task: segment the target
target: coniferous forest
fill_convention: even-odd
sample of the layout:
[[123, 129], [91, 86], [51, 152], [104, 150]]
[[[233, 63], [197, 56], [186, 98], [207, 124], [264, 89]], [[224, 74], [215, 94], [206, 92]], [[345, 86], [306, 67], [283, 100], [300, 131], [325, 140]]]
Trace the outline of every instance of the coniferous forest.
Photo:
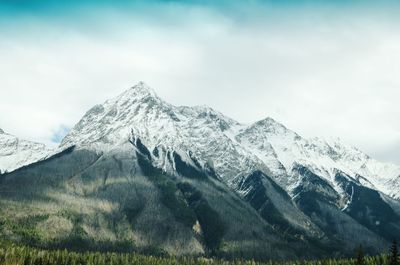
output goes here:
[[220, 259], [208, 258], [182, 257], [179, 258], [166, 256], [156, 256], [131, 253], [99, 252], [85, 252], [81, 253], [64, 250], [47, 250], [35, 248], [3, 242], [0, 243], [0, 265], [129, 265], [192, 265], [196, 264], [203, 265], [263, 265], [261, 264], [270, 265], [400, 265], [400, 259], [398, 253], [397, 242], [394, 241], [388, 252], [377, 256], [364, 256], [361, 246], [354, 258], [344, 259], [328, 259], [309, 261], [300, 260], [296, 261], [268, 261], [260, 262], [252, 260], [235, 260], [229, 261]]

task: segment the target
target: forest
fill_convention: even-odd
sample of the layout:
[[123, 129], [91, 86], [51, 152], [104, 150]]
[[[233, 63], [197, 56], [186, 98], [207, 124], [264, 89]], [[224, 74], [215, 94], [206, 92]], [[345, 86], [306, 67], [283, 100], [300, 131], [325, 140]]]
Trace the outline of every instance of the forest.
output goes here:
[[64, 250], [48, 250], [35, 248], [4, 242], [0, 242], [0, 265], [168, 265], [228, 265], [400, 265], [397, 243], [394, 241], [388, 252], [377, 256], [364, 256], [361, 246], [353, 259], [328, 259], [309, 261], [300, 260], [296, 261], [274, 261], [260, 262], [252, 260], [226, 260], [210, 258], [194, 257], [182, 257], [160, 256], [145, 255], [133, 253], [99, 252], [83, 252], [83, 253]]

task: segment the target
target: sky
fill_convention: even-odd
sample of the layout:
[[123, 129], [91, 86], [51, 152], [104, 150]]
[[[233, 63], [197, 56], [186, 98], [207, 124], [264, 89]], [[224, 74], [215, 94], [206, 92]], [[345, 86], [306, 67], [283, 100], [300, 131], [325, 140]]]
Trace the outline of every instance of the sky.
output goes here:
[[0, 4], [0, 128], [19, 137], [55, 146], [91, 107], [117, 95], [140, 81], [149, 85], [166, 101], [176, 105], [207, 105], [243, 123], [251, 123], [270, 116], [305, 137], [338, 137], [380, 160], [400, 164], [400, 73], [400, 4], [395, 1], [311, 1], [245, 1], [74, 1], [12, 1], [2, 0]]

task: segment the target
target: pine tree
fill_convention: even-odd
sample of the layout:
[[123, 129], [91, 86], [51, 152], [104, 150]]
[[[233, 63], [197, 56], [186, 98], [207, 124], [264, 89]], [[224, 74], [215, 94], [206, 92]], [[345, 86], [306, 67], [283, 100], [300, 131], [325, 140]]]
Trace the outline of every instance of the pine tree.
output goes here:
[[361, 245], [360, 245], [357, 252], [357, 257], [356, 264], [354, 265], [365, 265], [364, 251], [363, 250]]
[[397, 242], [398, 241], [394, 240], [390, 249], [389, 265], [400, 265], [399, 258], [399, 256]]

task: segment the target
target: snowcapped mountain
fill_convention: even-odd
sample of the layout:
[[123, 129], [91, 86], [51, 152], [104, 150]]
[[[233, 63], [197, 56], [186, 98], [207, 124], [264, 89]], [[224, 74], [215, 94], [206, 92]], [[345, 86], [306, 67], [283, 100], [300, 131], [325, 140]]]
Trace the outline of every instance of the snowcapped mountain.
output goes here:
[[336, 172], [343, 172], [362, 185], [376, 189], [395, 198], [400, 198], [400, 167], [392, 164], [382, 163], [371, 158], [354, 147], [345, 144], [338, 140], [307, 139], [288, 129], [283, 125], [270, 118], [265, 119], [250, 125], [242, 124], [206, 106], [187, 107], [183, 106], [174, 106], [160, 99], [152, 89], [142, 82], [115, 98], [107, 101], [101, 105], [97, 105], [87, 112], [82, 119], [65, 138], [60, 146], [64, 148], [70, 145], [84, 146], [99, 149], [106, 149], [125, 141], [132, 131], [141, 138], [147, 146], [155, 147], [161, 145], [184, 150], [191, 150], [202, 162], [210, 162], [223, 180], [233, 187], [249, 174], [256, 170], [260, 170], [271, 176], [290, 194], [294, 196], [293, 192], [300, 183], [294, 170], [298, 164], [309, 168], [312, 172], [326, 180], [340, 195], [344, 192], [335, 179]]
[[47, 156], [51, 152], [52, 151], [43, 144], [33, 142], [19, 139], [15, 136], [6, 133], [0, 129], [0, 172], [9, 172], [23, 166], [28, 165], [41, 159]]
[[[7, 221], [19, 216], [21, 222], [35, 214], [32, 230], [41, 237], [35, 239], [41, 246], [60, 247], [76, 247], [77, 243], [95, 250], [101, 247], [140, 251], [157, 250], [175, 255], [218, 253], [227, 257], [295, 257], [310, 258], [320, 256], [348, 255], [361, 244], [372, 254], [381, 252], [392, 238], [400, 235], [400, 168], [395, 165], [378, 162], [359, 150], [338, 140], [306, 139], [269, 117], [252, 124], [242, 124], [206, 106], [174, 106], [164, 101], [149, 87], [141, 82], [118, 96], [90, 109], [62, 141], [58, 151], [49, 152], [44, 146], [22, 141], [3, 133], [0, 137], [1, 154], [17, 165], [8, 167], [12, 169], [26, 164], [31, 164], [0, 176], [0, 200], [0, 212]], [[0, 236], [14, 240], [22, 237], [11, 226], [0, 230]], [[27, 187], [23, 192], [18, 192], [21, 186]]]
[[268, 118], [247, 127], [240, 132], [236, 137], [241, 143], [254, 153], [269, 167], [276, 177], [276, 180], [292, 194], [297, 185], [298, 179], [294, 178], [292, 173], [293, 169], [296, 165], [303, 165], [310, 169], [317, 175], [322, 177], [329, 182], [338, 192], [342, 192], [335, 180], [335, 176], [339, 170], [354, 178], [358, 182], [363, 185], [380, 191], [395, 198], [400, 198], [400, 186], [396, 185], [400, 179], [400, 167], [389, 163], [383, 163], [373, 159], [356, 148], [348, 145], [342, 142], [338, 139], [330, 140], [325, 140], [318, 138], [306, 139], [292, 131], [270, 118]]
[[146, 145], [152, 148], [162, 145], [175, 149], [190, 150], [203, 161], [211, 162], [223, 179], [230, 180], [239, 173], [250, 172], [255, 168], [260, 167], [264, 170], [268, 170], [257, 157], [243, 148], [234, 138], [238, 129], [242, 126], [235, 121], [207, 107], [200, 106], [194, 107], [177, 107], [165, 102], [155, 95], [154, 91], [143, 83], [140, 83], [115, 98], [107, 101], [101, 105], [97, 105], [87, 112], [81, 120], [64, 139], [61, 144], [62, 148], [72, 145], [101, 149], [106, 149], [126, 141], [132, 132], [140, 137]]

